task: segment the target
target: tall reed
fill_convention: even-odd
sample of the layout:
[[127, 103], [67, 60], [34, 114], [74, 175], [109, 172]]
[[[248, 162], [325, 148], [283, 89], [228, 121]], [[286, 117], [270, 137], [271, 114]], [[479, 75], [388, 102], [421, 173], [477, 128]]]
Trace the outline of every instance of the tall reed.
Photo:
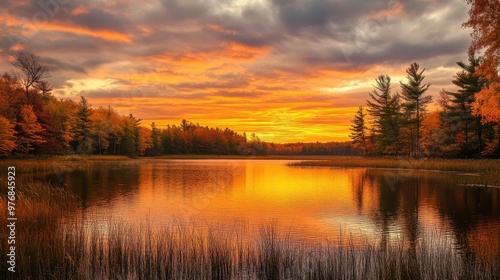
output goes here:
[[[227, 225], [172, 222], [166, 225], [155, 225], [148, 221], [132, 223], [106, 217], [95, 217], [90, 223], [78, 218], [75, 200], [66, 190], [48, 186], [32, 185], [24, 187], [18, 198], [19, 209], [18, 216], [20, 224], [16, 234], [17, 273], [12, 273], [6, 270], [6, 241], [1, 241], [0, 270], [0, 279], [311, 279], [500, 279], [500, 256], [491, 254], [486, 258], [471, 258], [452, 247], [453, 240], [436, 232], [412, 243], [399, 239], [384, 246], [368, 240], [354, 243], [346, 233], [337, 240], [323, 239], [314, 243], [294, 239], [288, 230], [282, 228], [276, 223], [260, 225], [258, 236], [249, 237], [247, 225], [239, 224]], [[6, 215], [2, 210], [1, 227], [5, 227]], [[5, 207], [5, 197], [0, 197], [0, 207]]]

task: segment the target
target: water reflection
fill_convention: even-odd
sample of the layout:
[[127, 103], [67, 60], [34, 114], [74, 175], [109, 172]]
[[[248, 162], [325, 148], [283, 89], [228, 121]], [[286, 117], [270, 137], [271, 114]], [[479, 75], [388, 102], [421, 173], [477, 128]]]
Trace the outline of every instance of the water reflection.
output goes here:
[[[373, 238], [383, 249], [396, 238], [403, 238], [414, 255], [420, 240], [430, 232], [453, 237], [454, 245], [469, 258], [475, 258], [478, 254], [487, 256], [500, 253], [500, 189], [457, 186], [453, 174], [440, 172], [395, 171], [380, 169], [358, 169], [290, 167], [285, 164], [289, 161], [213, 160], [134, 160], [123, 162], [97, 162], [86, 169], [67, 172], [57, 175], [74, 193], [82, 198], [82, 213], [91, 213], [86, 218], [93, 223], [110, 216], [119, 217], [132, 222], [148, 218], [156, 224], [169, 223], [174, 218], [185, 220], [200, 220], [232, 224], [236, 221], [244, 221], [254, 227], [267, 221], [276, 220], [288, 228], [296, 237], [311, 240], [327, 236], [335, 238], [341, 231], [352, 233], [355, 242], [361, 238]], [[41, 180], [53, 179], [54, 174], [44, 174]], [[487, 237], [490, 241], [490, 247], [481, 241]]]

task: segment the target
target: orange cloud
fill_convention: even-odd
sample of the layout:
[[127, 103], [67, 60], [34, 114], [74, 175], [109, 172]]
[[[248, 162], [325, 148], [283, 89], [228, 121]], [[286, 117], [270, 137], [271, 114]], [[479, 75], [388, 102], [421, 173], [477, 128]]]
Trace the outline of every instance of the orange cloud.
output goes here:
[[228, 29], [226, 29], [218, 25], [210, 24], [209, 25], [208, 23], [207, 28], [213, 31], [215, 31], [221, 33], [234, 35], [239, 34], [236, 31]]
[[120, 42], [131, 43], [131, 40], [127, 34], [121, 33], [116, 31], [108, 30], [96, 30], [83, 27], [69, 25], [68, 23], [59, 22], [51, 21], [45, 24], [36, 24], [24, 18], [19, 18], [6, 14], [2, 14], [2, 23], [8, 27], [20, 27], [29, 34], [22, 34], [28, 36], [33, 35], [41, 31], [47, 31], [66, 32], [75, 34], [80, 35], [85, 35], [94, 37], [102, 39], [108, 41], [115, 41]]
[[89, 12], [89, 10], [84, 6], [82, 5], [72, 10], [71, 13], [73, 15], [85, 14]]
[[398, 1], [399, 2], [394, 2], [391, 6], [386, 9], [370, 13], [367, 17], [369, 19], [378, 20], [386, 18], [393, 18], [403, 13], [404, 11], [404, 4]]
[[72, 33], [80, 35], [85, 35], [103, 39], [107, 41], [116, 41], [120, 42], [131, 43], [131, 40], [128, 35], [119, 32], [108, 30], [94, 30], [82, 27], [75, 26], [71, 26], [61, 23], [50, 23], [43, 26], [43, 29], [46, 30], [66, 32]]
[[18, 43], [14, 45], [9, 49], [15, 51], [20, 51], [25, 49], [25, 46], [23, 44], [19, 43]]

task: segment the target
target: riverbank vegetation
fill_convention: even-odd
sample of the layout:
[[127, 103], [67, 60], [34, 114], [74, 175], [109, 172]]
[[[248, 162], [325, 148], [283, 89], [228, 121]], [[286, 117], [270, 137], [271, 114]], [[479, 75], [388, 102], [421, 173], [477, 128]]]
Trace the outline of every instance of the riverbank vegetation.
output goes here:
[[305, 160], [288, 164], [292, 166], [327, 167], [335, 167], [350, 168], [354, 167], [373, 168], [382, 168], [393, 169], [393, 173], [400, 169], [401, 176], [404, 176], [405, 172], [418, 170], [445, 171], [456, 172], [461, 180], [461, 184], [477, 185], [482, 186], [500, 186], [500, 160], [496, 159], [425, 159], [389, 158], [375, 158], [353, 157], [337, 157], [339, 158], [324, 160]]
[[[399, 82], [400, 92], [392, 93], [390, 76], [384, 75], [377, 76], [375, 85], [366, 102], [367, 111], [371, 119], [366, 118], [365, 108], [360, 107], [352, 121], [351, 137], [356, 145], [364, 150], [365, 154], [378, 156], [385, 155], [415, 157], [431, 156], [436, 157], [479, 157], [483, 156], [500, 157], [500, 53], [498, 48], [500, 41], [497, 35], [500, 30], [498, 22], [500, 4], [494, 1], [466, 0], [471, 6], [468, 20], [463, 23], [463, 27], [472, 28], [472, 40], [468, 53], [468, 62], [458, 61], [459, 70], [451, 81], [457, 88], [451, 91], [443, 89], [437, 101], [438, 109], [430, 113], [425, 112], [431, 101], [431, 96], [427, 94], [430, 84], [423, 74], [426, 69], [421, 69], [419, 63], [412, 63], [406, 70], [407, 80]], [[476, 53], [482, 53], [483, 57], [477, 57]]]
[[[6, 270], [6, 254], [0, 256], [2, 279], [122, 279], [339, 279], [497, 279], [500, 275], [499, 256], [483, 256], [480, 251], [473, 257], [454, 249], [452, 238], [434, 233], [412, 243], [402, 239], [398, 239], [383, 246], [369, 240], [353, 242], [347, 234], [338, 240], [324, 239], [311, 243], [293, 239], [287, 231], [275, 223], [262, 224], [256, 237], [248, 238], [245, 224], [219, 226], [177, 222], [165, 225], [153, 225], [145, 220], [138, 225], [103, 217], [103, 223], [93, 224], [82, 223], [76, 215], [70, 216], [76, 209], [75, 198], [64, 189], [54, 187], [28, 184], [22, 186], [18, 199], [18, 225], [16, 239], [17, 271], [15, 275]], [[5, 227], [6, 213], [1, 212], [0, 226]], [[3, 194], [0, 199], [0, 207], [5, 207], [6, 200]], [[1, 243], [2, 252], [6, 243]]]
[[454, 91], [441, 90], [437, 110], [430, 112], [425, 111], [432, 100], [431, 95], [425, 95], [431, 84], [424, 82], [424, 73], [425, 69], [421, 69], [419, 64], [413, 63], [406, 71], [408, 82], [400, 82], [400, 92], [393, 93], [391, 78], [386, 75], [378, 76], [374, 88], [366, 102], [367, 110], [361, 106], [353, 118], [350, 136], [357, 147], [361, 148], [367, 156], [403, 156], [409, 158], [434, 157], [463, 158], [496, 157], [500, 155], [500, 125], [497, 120], [486, 118], [473, 110], [476, 99], [476, 94], [489, 85], [487, 79], [476, 72], [484, 59], [476, 57], [475, 53], [470, 53], [468, 62], [461, 61], [457, 63], [460, 68], [452, 82], [458, 89]]

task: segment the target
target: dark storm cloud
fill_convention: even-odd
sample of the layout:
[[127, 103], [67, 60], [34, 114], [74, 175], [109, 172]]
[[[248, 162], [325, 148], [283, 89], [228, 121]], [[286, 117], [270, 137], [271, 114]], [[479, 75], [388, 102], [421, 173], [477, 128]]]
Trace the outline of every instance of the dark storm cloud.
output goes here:
[[74, 15], [69, 16], [66, 20], [70, 21], [78, 26], [86, 27], [90, 29], [99, 30], [111, 30], [126, 33], [136, 28], [134, 23], [127, 19], [122, 15], [118, 16], [114, 14], [100, 10], [92, 9], [87, 12], [82, 14]]
[[[275, 66], [284, 71], [306, 73], [308, 68], [303, 66], [347, 70], [361, 70], [371, 66], [389, 63], [409, 63], [413, 61], [430, 60], [436, 64], [445, 63], [441, 66], [450, 66], [456, 58], [448, 58], [465, 52], [470, 41], [461, 28], [461, 24], [467, 18], [466, 5], [452, 1], [402, 1], [398, 4], [394, 1], [335, 1], [316, 0], [312, 1], [282, 1], [274, 0], [273, 2], [283, 23], [295, 31], [289, 32], [292, 36], [277, 45], [272, 54], [279, 59]], [[309, 34], [296, 34], [300, 28], [308, 28]], [[310, 14], [318, 14], [321, 20], [310, 20]], [[323, 15], [325, 10], [332, 10], [327, 20]]]
[[208, 4], [208, 1], [198, 0], [187, 0], [189, 1], [181, 0], [159, 0], [163, 6], [166, 12], [164, 16], [169, 18], [169, 20], [177, 21], [186, 19], [191, 20], [201, 18], [205, 16], [213, 7]]
[[54, 72], [72, 71], [78, 73], [82, 73], [82, 74], [86, 73], [86, 72], [85, 68], [80, 65], [73, 64], [64, 62], [54, 58], [47, 57], [43, 57], [42, 59], [41, 57], [41, 63], [49, 68], [49, 71]]
[[338, 1], [326, 0], [269, 0], [276, 9], [280, 20], [289, 30], [296, 31], [300, 29], [314, 26], [324, 28], [331, 24], [342, 26], [350, 26], [361, 17], [377, 11], [388, 10], [394, 7], [397, 3], [401, 3], [406, 1], [380, 0], [374, 0], [370, 1], [360, 0], [342, 0]]
[[[358, 70], [367, 65], [376, 65], [396, 63], [410, 63], [414, 61], [419, 61], [431, 59], [438, 59], [442, 56], [450, 56], [459, 55], [465, 53], [470, 42], [467, 38], [459, 38], [448, 41], [442, 41], [434, 43], [427, 43], [423, 41], [416, 43], [411, 43], [403, 41], [399, 41], [393, 42], [383, 49], [375, 51], [366, 48], [365, 51], [354, 52], [350, 54], [348, 63], [346, 63], [347, 59], [342, 50], [334, 47], [330, 52], [303, 52], [301, 57], [302, 63], [313, 66], [315, 65], [345, 70]], [[437, 63], [441, 66], [450, 66], [456, 62], [445, 61], [445, 63]]]
[[[44, 23], [56, 22], [60, 22], [96, 30], [112, 30], [121, 32], [125, 32], [133, 26], [131, 22], [118, 10], [114, 14], [103, 9], [95, 8], [88, 8], [84, 6], [91, 3], [80, 1], [60, 1], [60, 3], [55, 0], [51, 1], [40, 0], [42, 1], [30, 1], [23, 5], [10, 5], [6, 7], [11, 15], [13, 15], [26, 22], [43, 27]], [[76, 14], [70, 13], [80, 6], [85, 8], [84, 12]]]

